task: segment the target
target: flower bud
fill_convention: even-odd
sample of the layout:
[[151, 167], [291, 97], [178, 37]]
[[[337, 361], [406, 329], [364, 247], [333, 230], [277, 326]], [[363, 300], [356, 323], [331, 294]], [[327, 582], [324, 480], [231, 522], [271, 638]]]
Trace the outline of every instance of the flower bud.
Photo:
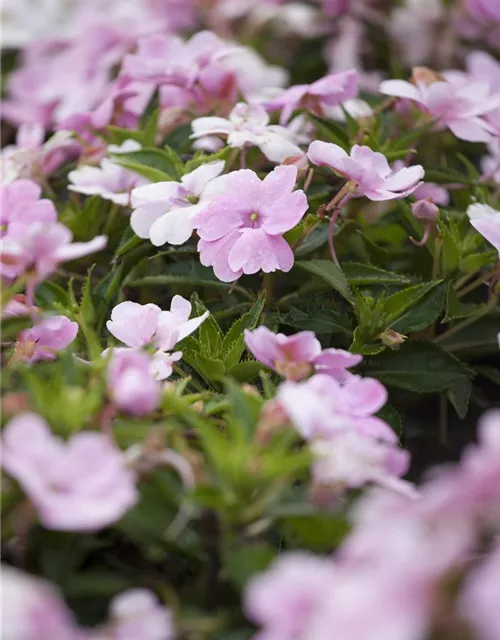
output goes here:
[[431, 221], [432, 222], [436, 220], [439, 213], [438, 207], [429, 199], [423, 199], [417, 201], [411, 205], [413, 215], [419, 220]]
[[405, 340], [406, 340], [407, 336], [403, 335], [392, 329], [387, 329], [379, 335], [379, 339], [381, 340], [383, 344], [393, 350], [398, 350]]

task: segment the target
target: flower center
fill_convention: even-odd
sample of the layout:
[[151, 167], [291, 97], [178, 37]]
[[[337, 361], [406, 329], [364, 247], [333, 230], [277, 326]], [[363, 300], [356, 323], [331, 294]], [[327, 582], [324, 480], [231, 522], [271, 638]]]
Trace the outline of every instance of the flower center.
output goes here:
[[250, 220], [253, 221], [253, 222], [258, 220], [259, 218], [259, 214], [257, 212], [253, 212], [250, 216]]
[[194, 205], [195, 203], [196, 205], [199, 201], [199, 198], [195, 195], [191, 194], [186, 196], [187, 201]]

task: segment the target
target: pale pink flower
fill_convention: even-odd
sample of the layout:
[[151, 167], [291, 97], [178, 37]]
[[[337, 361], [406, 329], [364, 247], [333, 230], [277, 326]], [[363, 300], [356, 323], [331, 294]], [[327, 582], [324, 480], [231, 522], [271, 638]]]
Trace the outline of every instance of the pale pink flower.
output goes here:
[[438, 207], [429, 199], [418, 200], [411, 205], [412, 212], [416, 219], [434, 222], [437, 218], [439, 213]]
[[336, 144], [319, 141], [313, 141], [309, 147], [307, 154], [311, 162], [319, 166], [328, 166], [339, 175], [356, 184], [355, 196], [365, 196], [371, 200], [379, 201], [402, 198], [412, 193], [419, 184], [424, 175], [424, 169], [419, 165], [394, 171], [390, 166], [385, 156], [366, 146], [354, 145], [349, 154]]
[[0, 219], [1, 225], [5, 227], [4, 231], [8, 231], [10, 223], [24, 224], [28, 226], [35, 222], [46, 223], [52, 223], [57, 221], [57, 213], [53, 202], [47, 199], [39, 199], [42, 191], [40, 186], [31, 180], [23, 179], [13, 181], [9, 184], [5, 183], [0, 186]]
[[469, 206], [467, 210], [467, 214], [470, 220], [471, 224], [487, 241], [493, 245], [500, 255], [500, 212], [488, 205], [479, 203], [476, 203]]
[[131, 589], [116, 596], [111, 603], [109, 613], [109, 620], [103, 629], [102, 633], [98, 633], [95, 640], [173, 640], [175, 633], [172, 613], [159, 603], [157, 597], [151, 592], [145, 589]]
[[101, 250], [106, 246], [107, 236], [98, 236], [88, 242], [82, 242], [72, 243], [72, 233], [66, 226], [60, 223], [49, 224], [41, 222], [34, 222], [28, 226], [22, 223], [10, 223], [7, 235], [3, 238], [0, 262], [0, 271], [5, 277], [14, 278], [30, 269], [36, 271], [36, 280], [42, 280], [55, 270], [60, 263], [76, 259]]
[[131, 227], [140, 238], [149, 238], [155, 246], [161, 246], [167, 242], [174, 245], [182, 244], [188, 240], [194, 231], [194, 217], [209, 205], [214, 196], [218, 193], [220, 183], [216, 178], [223, 172], [225, 161], [217, 161], [204, 164], [182, 177], [180, 182], [160, 182], [136, 188], [132, 193], [132, 206], [134, 210], [131, 217]]
[[287, 272], [292, 268], [294, 258], [292, 249], [281, 234], [291, 229], [300, 221], [308, 207], [307, 198], [302, 190], [293, 191], [298, 171], [295, 166], [278, 166], [262, 182], [252, 170], [240, 170], [225, 176], [224, 193], [220, 195], [202, 212], [196, 216], [195, 223], [200, 240], [198, 244], [201, 263], [206, 266], [213, 266], [215, 274], [220, 280], [227, 282], [237, 280], [243, 273], [252, 274], [261, 270], [267, 273], [278, 269]]
[[319, 341], [311, 331], [305, 331], [289, 336], [280, 333], [276, 334], [263, 325], [252, 331], [245, 329], [245, 344], [254, 357], [269, 367], [274, 369], [289, 380], [299, 380], [307, 376], [314, 371], [328, 374], [340, 381], [344, 380], [350, 374], [345, 369], [358, 365], [363, 357], [340, 349], [327, 349], [323, 350]]
[[402, 6], [399, 6], [392, 11], [390, 23], [390, 33], [397, 43], [406, 63], [410, 67], [423, 63], [435, 53], [437, 28], [446, 17], [445, 8], [440, 0], [405, 0]]
[[227, 143], [230, 147], [243, 149], [254, 146], [258, 147], [271, 162], [283, 163], [287, 158], [302, 157], [305, 153], [295, 144], [293, 133], [285, 127], [277, 125], [269, 125], [270, 117], [262, 106], [255, 104], [248, 104], [240, 102], [233, 109], [227, 118], [213, 116], [197, 118], [192, 123], [193, 133], [190, 138], [202, 139], [206, 137], [221, 136], [227, 139]]
[[392, 96], [408, 99], [417, 103], [421, 109], [429, 114], [432, 119], [436, 120], [436, 126], [441, 129], [449, 128], [456, 137], [470, 142], [485, 142], [489, 141], [494, 130], [485, 118], [487, 114], [500, 107], [500, 94], [491, 94], [489, 86], [485, 83], [471, 82], [455, 84], [447, 81], [439, 81], [428, 84], [421, 82], [414, 84], [401, 80], [389, 80], [381, 83], [380, 88], [381, 93]]
[[70, 612], [57, 592], [50, 584], [38, 578], [31, 576], [5, 564], [1, 566], [2, 589], [2, 632], [4, 640], [84, 640]]
[[298, 108], [306, 108], [319, 115], [323, 115], [323, 109], [327, 107], [333, 107], [357, 96], [358, 90], [358, 77], [356, 71], [348, 70], [326, 76], [310, 84], [295, 85], [287, 89], [280, 95], [264, 103], [268, 110], [281, 109], [280, 124], [285, 124], [290, 118], [294, 110]]
[[[130, 205], [130, 195], [133, 189], [150, 182], [146, 179], [105, 157], [98, 167], [83, 165], [67, 174], [70, 182], [69, 190], [87, 195], [98, 195], [119, 205], [126, 206]], [[114, 153], [124, 153], [139, 150], [142, 146], [134, 140], [128, 140], [118, 147], [110, 145], [107, 150]]]
[[40, 321], [31, 328], [21, 332], [18, 337], [16, 347], [24, 354], [21, 359], [25, 362], [35, 362], [41, 360], [50, 360], [55, 359], [57, 352], [64, 349], [75, 340], [78, 332], [78, 324], [69, 320], [66, 316], [58, 315], [45, 318]]
[[302, 382], [287, 381], [279, 387], [277, 398], [291, 421], [301, 436], [307, 440], [317, 438], [328, 438], [342, 431], [352, 430], [392, 443], [397, 442], [397, 436], [387, 423], [373, 415], [382, 408], [387, 399], [387, 390], [378, 380], [351, 375], [343, 384], [325, 374], [317, 374]]
[[481, 159], [482, 178], [485, 180], [493, 180], [500, 184], [500, 138], [495, 138], [487, 144], [488, 150], [489, 153]]
[[336, 577], [335, 567], [332, 561], [305, 552], [295, 551], [279, 557], [267, 571], [252, 578], [245, 588], [244, 603], [244, 610], [249, 619], [263, 627], [262, 632], [255, 636], [255, 640], [296, 640], [310, 637], [307, 633], [311, 621], [329, 592], [334, 588]]
[[466, 0], [465, 5], [469, 13], [475, 18], [482, 22], [500, 22], [500, 6], [496, 0]]
[[449, 204], [450, 199], [449, 192], [443, 187], [437, 184], [428, 182], [423, 182], [415, 188], [412, 195], [418, 200], [428, 200], [437, 205], [445, 206]]
[[121, 410], [135, 416], [147, 415], [156, 409], [160, 400], [160, 387], [158, 381], [154, 378], [151, 366], [151, 359], [147, 354], [133, 349], [119, 348], [113, 350], [108, 367], [107, 383], [109, 396], [113, 404]]
[[497, 640], [500, 636], [500, 617], [498, 611], [498, 597], [500, 586], [500, 546], [498, 542], [493, 551], [481, 561], [478, 567], [472, 569], [467, 579], [458, 601], [458, 610], [470, 623], [475, 633], [473, 637], [479, 640]]
[[43, 418], [33, 413], [25, 413], [11, 419], [2, 432], [3, 455], [2, 464], [5, 470], [18, 481], [37, 509], [42, 524], [49, 529], [72, 531], [94, 531], [116, 522], [136, 503], [138, 497], [133, 474], [125, 469], [122, 454], [104, 434], [93, 432], [80, 432], [65, 442], [53, 435]]

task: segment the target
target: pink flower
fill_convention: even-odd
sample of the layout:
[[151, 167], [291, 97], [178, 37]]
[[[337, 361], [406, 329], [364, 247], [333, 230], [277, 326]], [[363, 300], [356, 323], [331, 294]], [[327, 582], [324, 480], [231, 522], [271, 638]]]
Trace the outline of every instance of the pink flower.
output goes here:
[[113, 404], [122, 411], [137, 416], [147, 415], [156, 409], [160, 400], [160, 389], [159, 384], [153, 376], [151, 368], [151, 361], [147, 354], [131, 349], [120, 348], [114, 350], [110, 359], [107, 378], [109, 395]]
[[4, 564], [1, 569], [2, 579], [2, 632], [5, 640], [84, 640], [72, 616], [57, 592], [47, 583]]
[[275, 334], [263, 325], [252, 331], [245, 330], [245, 344], [254, 357], [290, 380], [296, 381], [308, 376], [313, 370], [330, 375], [340, 381], [344, 380], [349, 374], [346, 369], [357, 365], [362, 360], [362, 356], [352, 354], [343, 350], [331, 349], [322, 350], [320, 343], [312, 331], [302, 331], [290, 337], [280, 333]]
[[450, 198], [448, 191], [443, 187], [437, 184], [428, 182], [423, 182], [413, 191], [413, 196], [418, 200], [429, 200], [437, 205], [445, 206], [449, 204]]
[[350, 181], [357, 185], [355, 195], [360, 196], [364, 195], [371, 200], [378, 201], [403, 198], [413, 192], [420, 182], [424, 175], [424, 169], [419, 165], [394, 171], [383, 154], [376, 152], [366, 146], [354, 145], [349, 154], [336, 144], [319, 141], [313, 141], [309, 147], [307, 154], [310, 160], [318, 166], [327, 166]]
[[429, 199], [424, 199], [422, 200], [418, 200], [411, 205], [413, 215], [418, 219], [432, 222], [436, 220], [439, 214], [439, 210], [437, 206]]
[[75, 339], [78, 332], [78, 323], [70, 321], [67, 317], [59, 315], [49, 317], [38, 322], [34, 327], [25, 330], [21, 332], [18, 338], [16, 346], [16, 351], [20, 351], [23, 355], [21, 359], [25, 362], [35, 362], [41, 360], [51, 360], [56, 358], [56, 352], [66, 348]]
[[475, 18], [481, 21], [491, 22], [500, 22], [500, 5], [494, 0], [466, 0], [466, 7], [469, 13]]
[[98, 633], [96, 640], [133, 640], [173, 640], [175, 634], [172, 614], [168, 609], [158, 603], [157, 599], [150, 591], [143, 589], [131, 589], [120, 594], [113, 599], [110, 606], [110, 622], [104, 627], [102, 635]]
[[[149, 181], [134, 172], [123, 167], [109, 159], [105, 158], [100, 162], [100, 167], [82, 166], [68, 174], [69, 183], [68, 190], [88, 195], [98, 195], [119, 205], [126, 206], [130, 205], [130, 195], [133, 189], [149, 182]], [[118, 147], [111, 145], [107, 149], [114, 153], [124, 153], [139, 150], [142, 146], [134, 140], [128, 140]]]
[[190, 138], [199, 139], [201, 143], [205, 137], [220, 136], [227, 138], [227, 144], [234, 148], [242, 148], [257, 146], [270, 161], [280, 163], [284, 162], [287, 158], [302, 157], [305, 153], [295, 144], [293, 133], [285, 127], [269, 124], [270, 120], [269, 115], [261, 105], [253, 105], [240, 102], [233, 109], [227, 118], [217, 117], [204, 117], [193, 120], [192, 125], [193, 133]]
[[482, 178], [485, 180], [493, 180], [500, 184], [500, 138], [495, 138], [490, 142], [488, 144], [488, 154], [481, 159], [481, 168], [483, 173]]
[[198, 244], [201, 263], [206, 266], [213, 266], [216, 276], [223, 281], [228, 282], [238, 279], [243, 273], [252, 274], [261, 270], [267, 273], [278, 269], [287, 272], [293, 267], [293, 251], [281, 235], [292, 228], [301, 220], [308, 207], [307, 198], [302, 190], [293, 191], [298, 171], [293, 165], [276, 167], [262, 182], [252, 170], [242, 170], [226, 175], [224, 185], [224, 193], [220, 195], [202, 212], [196, 216], [195, 223], [200, 240]]
[[312, 478], [314, 483], [320, 486], [331, 486], [336, 489], [351, 488], [358, 488], [370, 482], [378, 484], [386, 488], [407, 494], [414, 495], [415, 491], [409, 484], [397, 478], [408, 471], [410, 460], [408, 452], [391, 443], [376, 440], [356, 431], [342, 431], [326, 440], [316, 440], [310, 446], [315, 458], [312, 467]]
[[381, 383], [374, 379], [351, 376], [342, 384], [326, 374], [316, 374], [306, 381], [298, 382], [287, 381], [279, 387], [277, 398], [297, 430], [304, 439], [327, 438], [332, 437], [339, 432], [353, 430], [390, 443], [397, 442], [396, 434], [385, 422], [373, 415], [382, 408], [387, 399], [387, 391]]
[[60, 263], [76, 259], [103, 249], [107, 242], [107, 236], [98, 236], [89, 242], [83, 242], [72, 243], [72, 233], [66, 226], [60, 223], [49, 224], [41, 222], [34, 222], [28, 226], [22, 223], [10, 223], [7, 235], [3, 238], [2, 247], [2, 255], [0, 259], [0, 271], [5, 277], [14, 278], [31, 269], [35, 271], [37, 280], [42, 280], [55, 270]]
[[161, 246], [167, 242], [174, 245], [183, 244], [191, 237], [194, 227], [194, 217], [208, 205], [218, 191], [220, 183], [216, 178], [221, 174], [224, 168], [223, 160], [204, 164], [181, 178], [181, 182], [161, 182], [136, 188], [132, 193], [132, 205], [134, 209], [131, 218], [131, 227], [140, 238], [149, 238], [155, 246]]
[[35, 222], [47, 224], [52, 223], [57, 221], [57, 213], [53, 202], [47, 199], [40, 199], [42, 188], [37, 184], [29, 180], [22, 179], [13, 181], [9, 184], [3, 184], [0, 188], [0, 196], [1, 200], [0, 207], [1, 224], [8, 230], [10, 223], [23, 224], [28, 226]]
[[456, 85], [450, 82], [444, 81], [433, 82], [429, 85], [419, 81], [416, 85], [400, 80], [389, 80], [381, 83], [380, 88], [381, 93], [402, 98], [413, 100], [437, 122], [437, 126], [442, 129], [449, 128], [456, 137], [466, 141], [479, 142], [486, 142], [490, 140], [493, 130], [484, 117], [489, 113], [500, 107], [500, 94], [491, 94], [489, 86], [485, 83], [469, 82]]
[[470, 219], [471, 224], [486, 240], [492, 244], [499, 253], [500, 258], [500, 212], [485, 204], [476, 203], [469, 206], [467, 210], [467, 214]]
[[293, 552], [279, 557], [268, 571], [251, 579], [245, 588], [244, 609], [249, 619], [263, 627], [263, 631], [256, 636], [254, 640], [296, 640], [310, 637], [307, 633], [310, 623], [316, 613], [321, 607], [322, 602], [335, 585], [336, 576], [334, 562], [303, 552]]
[[118, 521], [137, 501], [137, 493], [133, 475], [124, 468], [122, 453], [113, 446], [105, 435], [93, 432], [80, 432], [65, 442], [53, 436], [46, 422], [37, 414], [25, 413], [11, 419], [2, 432], [3, 456], [2, 465], [9, 474], [17, 479], [37, 509], [42, 524], [49, 529], [72, 531], [94, 531]]
[[265, 102], [266, 108], [270, 110], [281, 109], [280, 124], [286, 123], [290, 118], [294, 110], [300, 107], [308, 109], [322, 116], [324, 108], [338, 105], [358, 95], [358, 77], [355, 70], [350, 70], [328, 75], [310, 84], [296, 85], [288, 88], [280, 95]]

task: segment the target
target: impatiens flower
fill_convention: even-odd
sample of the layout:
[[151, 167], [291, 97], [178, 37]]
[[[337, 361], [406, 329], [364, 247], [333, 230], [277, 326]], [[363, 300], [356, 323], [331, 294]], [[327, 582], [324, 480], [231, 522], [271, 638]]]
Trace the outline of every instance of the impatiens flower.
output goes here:
[[255, 637], [264, 640], [297, 640], [301, 638], [310, 638], [307, 632], [312, 619], [321, 607], [322, 601], [335, 585], [336, 575], [334, 562], [303, 552], [292, 552], [279, 557], [268, 571], [252, 578], [245, 588], [244, 609], [249, 619], [263, 627], [263, 631]]
[[151, 592], [145, 589], [131, 589], [118, 595], [112, 600], [109, 611], [110, 619], [103, 629], [102, 634], [98, 632], [94, 640], [134, 640], [173, 640], [175, 634], [172, 614], [169, 610], [160, 604], [156, 596]]
[[66, 348], [75, 339], [78, 332], [78, 324], [69, 320], [66, 316], [52, 316], [42, 320], [29, 329], [22, 331], [18, 337], [16, 345], [16, 353], [23, 362], [35, 362], [41, 360], [51, 360], [56, 358], [56, 353], [61, 350]]
[[215, 275], [224, 282], [234, 281], [244, 273], [253, 274], [261, 270], [267, 273], [278, 269], [287, 272], [292, 268], [294, 257], [292, 250], [282, 234], [291, 229], [300, 221], [308, 207], [307, 198], [302, 190], [293, 191], [297, 176], [297, 169], [293, 166], [278, 166], [261, 181], [252, 170], [240, 170], [227, 175], [223, 184], [224, 190], [206, 209], [196, 216], [195, 223], [200, 240], [198, 244], [201, 263], [206, 266], [213, 266]]
[[3, 448], [2, 467], [18, 481], [37, 509], [40, 520], [44, 526], [50, 529], [69, 531], [94, 531], [114, 523], [136, 503], [138, 497], [133, 474], [125, 469], [122, 454], [104, 434], [93, 432], [80, 432], [65, 442], [53, 435], [43, 418], [33, 413], [24, 413], [11, 419], [2, 432], [2, 442]]
[[160, 389], [158, 381], [153, 376], [150, 357], [146, 354], [132, 349], [119, 348], [113, 350], [108, 367], [108, 392], [113, 405], [125, 412], [135, 416], [147, 415], [157, 408], [160, 398]]
[[338, 349], [323, 349], [312, 331], [302, 331], [290, 337], [280, 333], [275, 334], [263, 325], [252, 331], [245, 330], [245, 343], [252, 355], [267, 366], [274, 369], [289, 380], [299, 380], [307, 376], [314, 371], [329, 374], [341, 382], [350, 374], [345, 370], [356, 365], [362, 360], [362, 356]]
[[131, 227], [140, 238], [149, 238], [155, 246], [161, 246], [167, 242], [174, 245], [182, 244], [188, 240], [192, 234], [194, 227], [193, 218], [209, 204], [219, 188], [219, 181], [213, 180], [222, 173], [224, 166], [224, 160], [204, 164], [182, 177], [180, 182], [161, 182], [134, 189], [132, 193], [132, 206], [134, 210], [131, 217]]
[[483, 173], [482, 178], [485, 180], [493, 180], [500, 184], [500, 138], [494, 138], [488, 145], [488, 154], [481, 159], [481, 168]]
[[469, 206], [467, 210], [467, 214], [470, 219], [471, 224], [486, 240], [492, 244], [499, 253], [500, 258], [500, 212], [488, 205], [479, 203], [476, 203]]
[[373, 415], [382, 408], [387, 399], [387, 391], [381, 383], [371, 378], [363, 378], [352, 375], [342, 384], [326, 374], [316, 374], [306, 381], [298, 382], [287, 381], [279, 387], [277, 398], [291, 421], [301, 436], [305, 439], [323, 438], [327, 439], [342, 431], [354, 430], [366, 435], [392, 443], [398, 441], [394, 431], [383, 421]]
[[394, 171], [390, 166], [385, 156], [366, 146], [354, 145], [349, 154], [336, 144], [319, 141], [313, 141], [309, 147], [307, 154], [311, 162], [319, 166], [327, 166], [337, 173], [356, 185], [355, 196], [365, 196], [371, 200], [380, 201], [402, 198], [412, 193], [419, 184], [424, 175], [424, 169], [419, 165]]
[[287, 89], [280, 95], [265, 102], [265, 106], [269, 110], [281, 109], [280, 124], [287, 123], [295, 109], [302, 108], [308, 109], [320, 116], [324, 114], [324, 108], [338, 105], [358, 95], [358, 77], [355, 69], [327, 75], [311, 84], [295, 85]]
[[[67, 175], [70, 181], [69, 190], [87, 195], [98, 195], [119, 205], [126, 206], [130, 204], [130, 194], [134, 188], [149, 183], [146, 179], [136, 173], [117, 164], [105, 157], [101, 162], [99, 168], [85, 165], [81, 166]], [[117, 153], [135, 151], [141, 148], [140, 144], [132, 140], [128, 140], [119, 147], [110, 146], [107, 150]]]
[[381, 83], [380, 88], [381, 93], [414, 101], [437, 122], [437, 127], [442, 129], [449, 128], [456, 137], [470, 142], [486, 142], [490, 140], [493, 129], [484, 118], [487, 114], [500, 107], [500, 93], [491, 94], [489, 86], [485, 83], [471, 82], [456, 84], [443, 80], [427, 83], [419, 80], [416, 84], [400, 80], [389, 80]]
[[427, 199], [418, 200], [411, 205], [413, 215], [420, 220], [431, 221], [435, 221], [439, 213], [438, 207], [430, 200]]
[[23, 179], [14, 181], [9, 184], [4, 183], [0, 188], [0, 219], [2, 227], [2, 233], [8, 230], [10, 223], [24, 224], [28, 226], [35, 222], [46, 223], [52, 223], [57, 221], [57, 213], [53, 202], [47, 199], [40, 199], [42, 189], [39, 185], [29, 180]]
[[193, 120], [192, 124], [193, 132], [191, 138], [203, 140], [204, 137], [221, 136], [227, 138], [227, 144], [234, 148], [242, 148], [257, 146], [270, 161], [280, 163], [284, 162], [286, 158], [301, 157], [305, 154], [293, 140], [294, 136], [290, 130], [282, 126], [269, 124], [270, 120], [268, 113], [262, 106], [254, 104], [238, 103], [233, 109], [227, 118], [217, 117], [204, 117]]
[[1, 568], [2, 582], [2, 635], [5, 640], [84, 640], [70, 612], [65, 605], [62, 599], [53, 587], [44, 581], [24, 573], [10, 566], [4, 564]]
[[106, 246], [107, 236], [96, 236], [92, 241], [72, 243], [72, 233], [66, 226], [60, 223], [47, 224], [40, 222], [35, 222], [28, 226], [22, 223], [10, 223], [7, 236], [3, 237], [0, 260], [0, 271], [5, 277], [14, 278], [29, 270], [34, 270], [36, 280], [42, 280], [55, 270], [60, 263], [76, 259], [101, 250]]
[[408, 471], [410, 459], [408, 452], [391, 443], [380, 441], [355, 431], [342, 431], [326, 440], [316, 440], [310, 446], [315, 459], [312, 466], [312, 479], [314, 484], [320, 487], [331, 487], [341, 490], [346, 487], [357, 488], [371, 482], [406, 494], [415, 492], [408, 484], [398, 478]]

